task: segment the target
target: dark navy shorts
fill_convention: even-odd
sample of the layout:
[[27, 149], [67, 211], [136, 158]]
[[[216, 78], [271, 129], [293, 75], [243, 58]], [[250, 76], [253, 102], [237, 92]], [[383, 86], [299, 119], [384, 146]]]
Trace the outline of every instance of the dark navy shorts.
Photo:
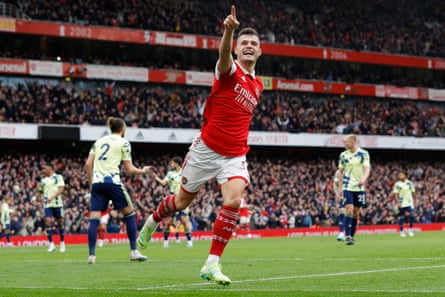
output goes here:
[[115, 209], [121, 210], [126, 207], [132, 206], [131, 198], [122, 184], [106, 183], [94, 183], [92, 187], [91, 194], [90, 211], [105, 211], [108, 207], [110, 199], [111, 200]]
[[366, 196], [364, 191], [352, 191], [344, 190], [343, 192], [344, 200], [343, 198], [344, 204], [345, 205], [352, 204], [356, 207], [366, 207]]
[[413, 214], [414, 210], [411, 206], [407, 207], [399, 208], [399, 216], [408, 216]]
[[45, 217], [53, 217], [57, 219], [59, 219], [64, 218], [63, 209], [62, 207], [47, 207], [49, 208], [44, 208], [44, 213]]

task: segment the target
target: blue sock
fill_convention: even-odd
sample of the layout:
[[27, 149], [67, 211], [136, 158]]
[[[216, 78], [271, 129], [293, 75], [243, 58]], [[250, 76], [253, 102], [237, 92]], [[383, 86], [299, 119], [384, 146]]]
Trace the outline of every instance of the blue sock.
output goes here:
[[351, 235], [352, 236], [354, 236], [356, 231], [358, 221], [357, 217], [353, 217], [355, 218], [352, 218]]
[[127, 215], [124, 217], [124, 221], [126, 224], [127, 230], [127, 234], [130, 244], [130, 246], [131, 250], [135, 250], [137, 249], [136, 240], [137, 230], [136, 217], [134, 212], [131, 212], [131, 213]]
[[52, 228], [47, 228], [46, 230], [49, 243], [50, 242], [54, 241], [52, 239]]
[[60, 241], [63, 242], [64, 242], [65, 230], [63, 226], [61, 229], [60, 227]]
[[399, 225], [400, 231], [401, 233], [404, 229], [404, 221], [405, 221], [404, 217], [400, 217], [399, 220]]
[[345, 217], [345, 228], [346, 236], [352, 236], [352, 217], [347, 215]]
[[175, 232], [176, 241], [177, 240], [179, 240], [179, 232]]
[[10, 233], [7, 233], [5, 234], [7, 242], [9, 243], [10, 241], [10, 235], [11, 237]]
[[344, 213], [340, 213], [338, 218], [338, 222], [339, 230], [340, 232], [344, 232], [345, 230], [345, 215]]
[[414, 216], [410, 216], [409, 227], [412, 228], [413, 226], [414, 220]]
[[186, 231], [185, 234], [188, 242], [189, 241], [192, 239], [192, 232], [190, 231]]
[[100, 222], [99, 219], [90, 219], [89, 223], [88, 234], [88, 241], [89, 251], [89, 255], [95, 255], [96, 242], [97, 238], [98, 228]]
[[169, 237], [170, 232], [168, 231], [164, 231], [164, 240], [167, 241]]

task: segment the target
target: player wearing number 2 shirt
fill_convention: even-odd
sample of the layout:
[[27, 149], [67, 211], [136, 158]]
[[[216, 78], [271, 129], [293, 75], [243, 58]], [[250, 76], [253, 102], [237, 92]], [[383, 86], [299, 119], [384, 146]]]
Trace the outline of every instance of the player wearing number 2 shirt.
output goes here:
[[132, 175], [141, 175], [149, 172], [151, 166], [146, 166], [142, 169], [134, 167], [131, 157], [131, 148], [130, 144], [124, 137], [126, 129], [125, 123], [121, 118], [108, 118], [107, 123], [111, 131], [110, 135], [102, 137], [95, 142], [92, 147], [85, 165], [91, 191], [90, 216], [88, 235], [89, 253], [88, 264], [95, 264], [96, 260], [95, 251], [97, 234], [102, 212], [108, 209], [110, 199], [115, 208], [122, 212], [125, 222], [131, 250], [130, 255], [130, 260], [135, 261], [145, 261], [148, 257], [141, 255], [137, 249], [136, 240], [137, 227], [136, 223], [135, 212], [132, 203], [131, 198], [121, 182], [120, 173], [120, 164], [122, 163], [126, 173]]
[[168, 196], [162, 200], [155, 212], [149, 216], [138, 238], [138, 246], [142, 248], [146, 247], [161, 220], [187, 207], [195, 198], [201, 186], [205, 184], [209, 179], [215, 178], [220, 185], [223, 198], [223, 206], [216, 219], [213, 228], [213, 237], [208, 257], [200, 272], [200, 278], [222, 285], [227, 285], [231, 283], [231, 279], [221, 272], [220, 259], [236, 227], [241, 199], [250, 180], [247, 168], [246, 157], [249, 147], [247, 143], [250, 124], [254, 111], [264, 87], [261, 81], [255, 74], [255, 65], [261, 54], [260, 40], [257, 31], [251, 28], [245, 28], [239, 31], [234, 51], [237, 56], [237, 61], [232, 58], [232, 49], [235, 31], [239, 26], [234, 5], [231, 12], [223, 21], [224, 31], [219, 48], [219, 58], [216, 64], [214, 82], [204, 110], [204, 122], [200, 133], [190, 147], [182, 168], [182, 178], [179, 192]]

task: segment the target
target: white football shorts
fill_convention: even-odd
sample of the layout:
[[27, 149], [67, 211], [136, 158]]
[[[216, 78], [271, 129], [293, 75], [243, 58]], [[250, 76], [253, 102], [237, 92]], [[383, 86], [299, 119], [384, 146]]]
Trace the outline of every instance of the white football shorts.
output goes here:
[[202, 185], [212, 178], [216, 178], [218, 184], [222, 185], [231, 179], [238, 178], [245, 180], [246, 186], [250, 183], [250, 179], [247, 167], [246, 156], [230, 157], [226, 157], [215, 152], [206, 145], [198, 135], [190, 147], [182, 168], [182, 175], [181, 186], [187, 193], [197, 193]]

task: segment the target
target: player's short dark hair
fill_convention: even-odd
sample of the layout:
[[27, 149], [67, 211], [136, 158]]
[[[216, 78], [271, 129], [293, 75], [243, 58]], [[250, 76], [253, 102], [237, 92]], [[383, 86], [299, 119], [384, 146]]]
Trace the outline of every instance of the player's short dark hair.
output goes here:
[[107, 120], [107, 125], [110, 129], [112, 133], [117, 133], [121, 131], [125, 126], [125, 121], [120, 118], [113, 117], [109, 117]]
[[259, 34], [254, 28], [250, 27], [246, 27], [242, 29], [238, 32], [238, 38], [243, 35], [254, 35], [258, 37], [259, 38], [260, 38]]
[[182, 158], [178, 156], [175, 157], [174, 158], [173, 156], [172, 161], [180, 166], [182, 165]]

